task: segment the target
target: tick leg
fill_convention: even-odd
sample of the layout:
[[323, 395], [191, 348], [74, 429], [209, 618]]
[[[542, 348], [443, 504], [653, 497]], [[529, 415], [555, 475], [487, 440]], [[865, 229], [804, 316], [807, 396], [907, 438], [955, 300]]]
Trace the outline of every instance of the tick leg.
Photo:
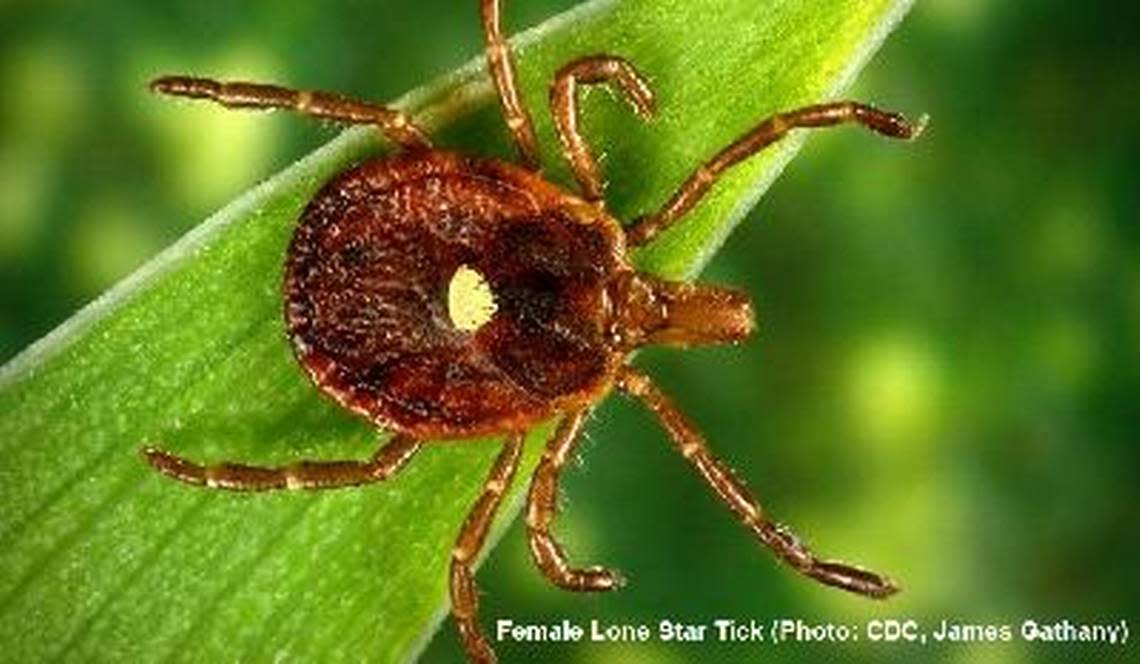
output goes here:
[[141, 450], [145, 459], [155, 470], [185, 483], [213, 488], [238, 491], [261, 491], [281, 489], [327, 489], [365, 484], [385, 480], [403, 467], [420, 448], [421, 442], [405, 436], [396, 436], [378, 450], [370, 461], [305, 461], [282, 467], [259, 467], [227, 463], [203, 466], [152, 447]]
[[780, 558], [801, 573], [822, 583], [874, 598], [884, 598], [897, 592], [898, 587], [887, 577], [858, 567], [831, 560], [822, 560], [785, 527], [768, 519], [754, 497], [728, 467], [712, 455], [701, 435], [683, 414], [649, 377], [630, 367], [624, 367], [618, 377], [618, 385], [625, 392], [640, 399], [659, 419], [670, 435], [678, 450], [697, 470], [719, 497], [756, 536]]
[[475, 558], [482, 548], [488, 531], [501, 500], [517, 469], [524, 438], [523, 433], [513, 433], [506, 441], [487, 478], [481, 495], [467, 516], [461, 530], [452, 553], [450, 576], [450, 591], [453, 614], [466, 652], [471, 661], [483, 663], [496, 661], [495, 654], [480, 629], [478, 622], [478, 602], [477, 591], [471, 568]]
[[408, 115], [398, 110], [328, 92], [290, 89], [273, 85], [247, 82], [223, 82], [210, 79], [182, 76], [167, 76], [152, 80], [150, 90], [169, 95], [212, 100], [228, 108], [241, 109], [283, 109], [322, 119], [351, 124], [374, 124], [387, 139], [405, 148], [430, 148], [430, 142], [425, 132], [414, 123]]
[[574, 591], [603, 591], [617, 589], [623, 584], [623, 579], [615, 572], [598, 567], [579, 569], [569, 567], [562, 548], [551, 535], [550, 528], [557, 511], [556, 498], [559, 473], [569, 458], [586, 418], [586, 411], [580, 411], [566, 416], [547, 446], [530, 486], [527, 507], [527, 522], [531, 552], [539, 568], [548, 579], [561, 588]]
[[683, 216], [700, 201], [717, 179], [730, 167], [762, 150], [783, 137], [792, 129], [822, 127], [850, 123], [856, 123], [878, 133], [892, 138], [913, 139], [919, 136], [925, 125], [925, 116], [913, 125], [902, 114], [883, 111], [851, 100], [805, 107], [771, 116], [699, 167], [680, 187], [658, 212], [639, 218], [627, 231], [627, 241], [632, 246], [642, 245]]
[[651, 117], [655, 109], [655, 99], [647, 81], [629, 62], [622, 58], [602, 55], [581, 58], [570, 63], [559, 70], [550, 91], [550, 100], [558, 136], [561, 143], [564, 157], [569, 161], [585, 198], [593, 202], [602, 198], [602, 184], [597, 164], [580, 132], [577, 93], [580, 84], [616, 83], [636, 113], [643, 119]]
[[506, 122], [515, 139], [521, 158], [525, 166], [536, 171], [540, 165], [540, 156], [532, 120], [518, 93], [515, 70], [509, 47], [501, 31], [501, 0], [481, 0], [481, 17], [486, 43], [487, 65], [499, 95]]

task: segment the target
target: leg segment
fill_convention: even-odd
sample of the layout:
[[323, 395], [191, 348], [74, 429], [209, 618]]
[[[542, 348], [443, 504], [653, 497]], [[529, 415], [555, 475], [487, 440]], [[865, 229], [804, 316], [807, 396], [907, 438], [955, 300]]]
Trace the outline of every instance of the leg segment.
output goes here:
[[184, 458], [148, 446], [141, 451], [147, 463], [163, 474], [188, 484], [235, 491], [260, 491], [280, 489], [326, 489], [365, 484], [385, 480], [403, 467], [420, 448], [421, 442], [398, 434], [376, 452], [371, 461], [304, 461], [284, 467], [258, 467], [226, 463], [207, 466], [198, 465]]
[[419, 148], [430, 147], [430, 142], [425, 133], [403, 112], [380, 105], [351, 99], [335, 93], [290, 89], [272, 85], [243, 82], [222, 82], [210, 79], [181, 76], [169, 76], [156, 79], [150, 83], [150, 90], [169, 95], [212, 100], [228, 108], [241, 109], [286, 109], [317, 118], [350, 124], [374, 124], [387, 139], [405, 148]]
[[570, 164], [585, 198], [593, 202], [602, 198], [602, 185], [597, 165], [580, 133], [577, 94], [579, 84], [616, 83], [636, 113], [643, 119], [651, 117], [655, 109], [655, 99], [647, 82], [627, 60], [618, 57], [606, 56], [590, 56], [573, 61], [559, 70], [550, 91], [550, 100], [557, 132], [564, 156]]
[[873, 572], [839, 562], [819, 559], [787, 528], [768, 519], [755, 499], [729, 468], [712, 455], [701, 435], [663, 392], [646, 375], [626, 366], [619, 375], [618, 384], [625, 392], [640, 399], [659, 418], [681, 453], [697, 470], [716, 493], [754, 534], [781, 559], [801, 573], [822, 583], [873, 598], [883, 598], [895, 593], [899, 588], [889, 579]]
[[925, 116], [913, 125], [902, 114], [886, 112], [858, 102], [844, 101], [805, 107], [771, 116], [702, 165], [682, 184], [661, 210], [638, 219], [627, 231], [627, 240], [632, 247], [642, 245], [683, 216], [700, 201], [712, 185], [728, 168], [753, 155], [785, 136], [791, 129], [823, 127], [849, 123], [856, 123], [885, 136], [910, 140], [918, 137], [925, 126]]
[[527, 520], [530, 548], [537, 565], [546, 577], [561, 588], [574, 591], [602, 591], [618, 589], [623, 583], [622, 578], [615, 572], [598, 567], [579, 569], [569, 567], [563, 550], [550, 533], [550, 528], [557, 511], [556, 496], [559, 473], [571, 454], [586, 417], [586, 410], [565, 416], [554, 436], [548, 444], [531, 484], [527, 504]]
[[466, 518], [452, 553], [450, 576], [450, 590], [452, 610], [468, 658], [474, 662], [486, 663], [496, 661], [494, 653], [480, 629], [478, 622], [478, 604], [477, 591], [471, 569], [475, 558], [482, 548], [487, 534], [501, 500], [515, 473], [520, 457], [524, 437], [523, 433], [511, 433], [490, 472], [484, 485], [483, 492]]
[[519, 95], [516, 84], [516, 75], [509, 47], [501, 31], [501, 0], [481, 0], [481, 18], [485, 37], [488, 68], [499, 95], [506, 122], [514, 137], [524, 165], [534, 171], [540, 164], [540, 156], [532, 120]]

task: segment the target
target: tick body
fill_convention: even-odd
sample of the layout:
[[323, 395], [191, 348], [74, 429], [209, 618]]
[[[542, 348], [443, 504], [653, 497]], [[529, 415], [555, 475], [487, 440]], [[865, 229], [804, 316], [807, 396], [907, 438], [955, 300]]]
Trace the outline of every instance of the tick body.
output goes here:
[[683, 218], [728, 169], [796, 129], [854, 123], [892, 138], [913, 139], [922, 129], [899, 115], [851, 101], [809, 106], [768, 117], [696, 169], [659, 210], [624, 225], [606, 210], [599, 169], [578, 126], [577, 94], [582, 85], [612, 85], [643, 119], [652, 116], [655, 101], [647, 81], [627, 60], [606, 54], [579, 58], [558, 71], [549, 93], [561, 150], [576, 176], [575, 192], [544, 180], [538, 171], [541, 159], [529, 112], [517, 92], [511, 54], [499, 27], [499, 0], [481, 0], [489, 72], [520, 154], [520, 165], [437, 149], [411, 118], [394, 109], [323, 92], [293, 90], [270, 85], [176, 76], [155, 79], [151, 89], [165, 94], [208, 99], [232, 108], [280, 108], [345, 123], [373, 125], [398, 148], [394, 155], [369, 160], [336, 176], [317, 193], [301, 216], [285, 258], [283, 295], [287, 330], [297, 360], [321, 392], [393, 436], [368, 461], [310, 461], [282, 467], [257, 467], [227, 463], [204, 466], [152, 447], [142, 450], [156, 470], [190, 484], [230, 490], [321, 489], [360, 485], [388, 479], [414, 458], [423, 441], [501, 434], [505, 440], [479, 497], [461, 528], [452, 554], [450, 577], [452, 612], [470, 660], [492, 662], [495, 654], [480, 629], [472, 567], [507, 487], [514, 479], [525, 431], [540, 420], [562, 417], [530, 482], [526, 516], [531, 553], [540, 571], [557, 586], [574, 591], [605, 591], [621, 587], [621, 576], [607, 568], [571, 566], [552, 533], [558, 480], [591, 408], [615, 388], [644, 403], [658, 417], [676, 448], [755, 537], [795, 570], [822, 583], [870, 597], [886, 597], [898, 589], [888, 578], [858, 567], [818, 557], [784, 527], [771, 520], [732, 470], [712, 454], [701, 434], [653, 380], [627, 363], [632, 351], [649, 344], [679, 346], [741, 342], [754, 330], [752, 305], [746, 294], [730, 288], [665, 281], [635, 271], [626, 253]]
[[[624, 260], [624, 238], [616, 220], [519, 166], [436, 150], [418, 150], [367, 162], [333, 179], [315, 198], [302, 217], [291, 246], [285, 272], [286, 319], [297, 357], [319, 386], [345, 406], [383, 426], [421, 437], [466, 436], [524, 429], [556, 412], [590, 404], [608, 388], [620, 363], [610, 350], [616, 285], [633, 273]], [[480, 296], [485, 302], [472, 313], [462, 310]]]

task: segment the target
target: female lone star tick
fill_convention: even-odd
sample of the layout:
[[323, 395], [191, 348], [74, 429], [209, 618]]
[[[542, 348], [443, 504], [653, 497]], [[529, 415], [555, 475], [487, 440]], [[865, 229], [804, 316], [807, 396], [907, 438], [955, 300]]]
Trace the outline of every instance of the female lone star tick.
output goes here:
[[488, 66], [523, 165], [438, 150], [412, 119], [400, 111], [330, 93], [178, 76], [157, 78], [150, 88], [165, 94], [208, 99], [232, 108], [287, 109], [318, 118], [374, 126], [400, 149], [395, 155], [371, 159], [332, 178], [306, 206], [293, 236], [284, 264], [284, 315], [296, 357], [318, 387], [346, 408], [395, 435], [368, 461], [309, 461], [274, 469], [225, 463], [206, 467], [154, 448], [142, 452], [156, 470], [187, 483], [228, 490], [323, 489], [385, 481], [406, 465], [425, 440], [503, 433], [506, 441], [462, 527], [450, 559], [451, 608], [469, 658], [493, 662], [494, 654], [478, 625], [476, 589], [471, 567], [519, 461], [525, 430], [554, 415], [562, 418], [530, 483], [526, 518], [531, 552], [540, 571], [558, 587], [576, 591], [609, 591], [622, 585], [616, 572], [598, 567], [572, 568], [551, 532], [559, 477], [590, 410], [614, 387], [640, 400], [658, 417], [679, 451], [752, 533], [793, 569], [825, 584], [878, 599], [898, 590], [888, 577], [817, 556], [785, 528], [769, 519], [741, 481], [711, 453], [700, 433], [648, 376], [626, 363], [632, 351], [646, 344], [681, 346], [741, 342], [753, 332], [753, 312], [748, 296], [731, 288], [664, 281], [634, 270], [627, 249], [643, 245], [687, 214], [726, 170], [796, 129], [855, 123], [891, 138], [914, 139], [922, 129], [901, 116], [849, 101], [810, 106], [770, 116], [697, 169], [660, 210], [623, 227], [605, 208], [597, 164], [579, 130], [577, 96], [580, 84], [613, 84], [643, 119], [654, 113], [654, 97], [644, 77], [625, 59], [607, 55], [584, 56], [558, 70], [549, 94], [562, 154], [571, 165], [580, 192], [574, 194], [540, 177], [538, 146], [529, 113], [518, 93], [510, 49], [500, 30], [500, 0], [480, 0]]

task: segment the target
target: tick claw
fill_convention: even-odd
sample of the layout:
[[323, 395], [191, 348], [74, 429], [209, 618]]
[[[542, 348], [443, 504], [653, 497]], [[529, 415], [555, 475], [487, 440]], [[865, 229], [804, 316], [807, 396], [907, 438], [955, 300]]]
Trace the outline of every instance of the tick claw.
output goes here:
[[924, 133], [930, 120], [930, 114], [924, 113], [915, 121], [908, 140], [916, 140]]

